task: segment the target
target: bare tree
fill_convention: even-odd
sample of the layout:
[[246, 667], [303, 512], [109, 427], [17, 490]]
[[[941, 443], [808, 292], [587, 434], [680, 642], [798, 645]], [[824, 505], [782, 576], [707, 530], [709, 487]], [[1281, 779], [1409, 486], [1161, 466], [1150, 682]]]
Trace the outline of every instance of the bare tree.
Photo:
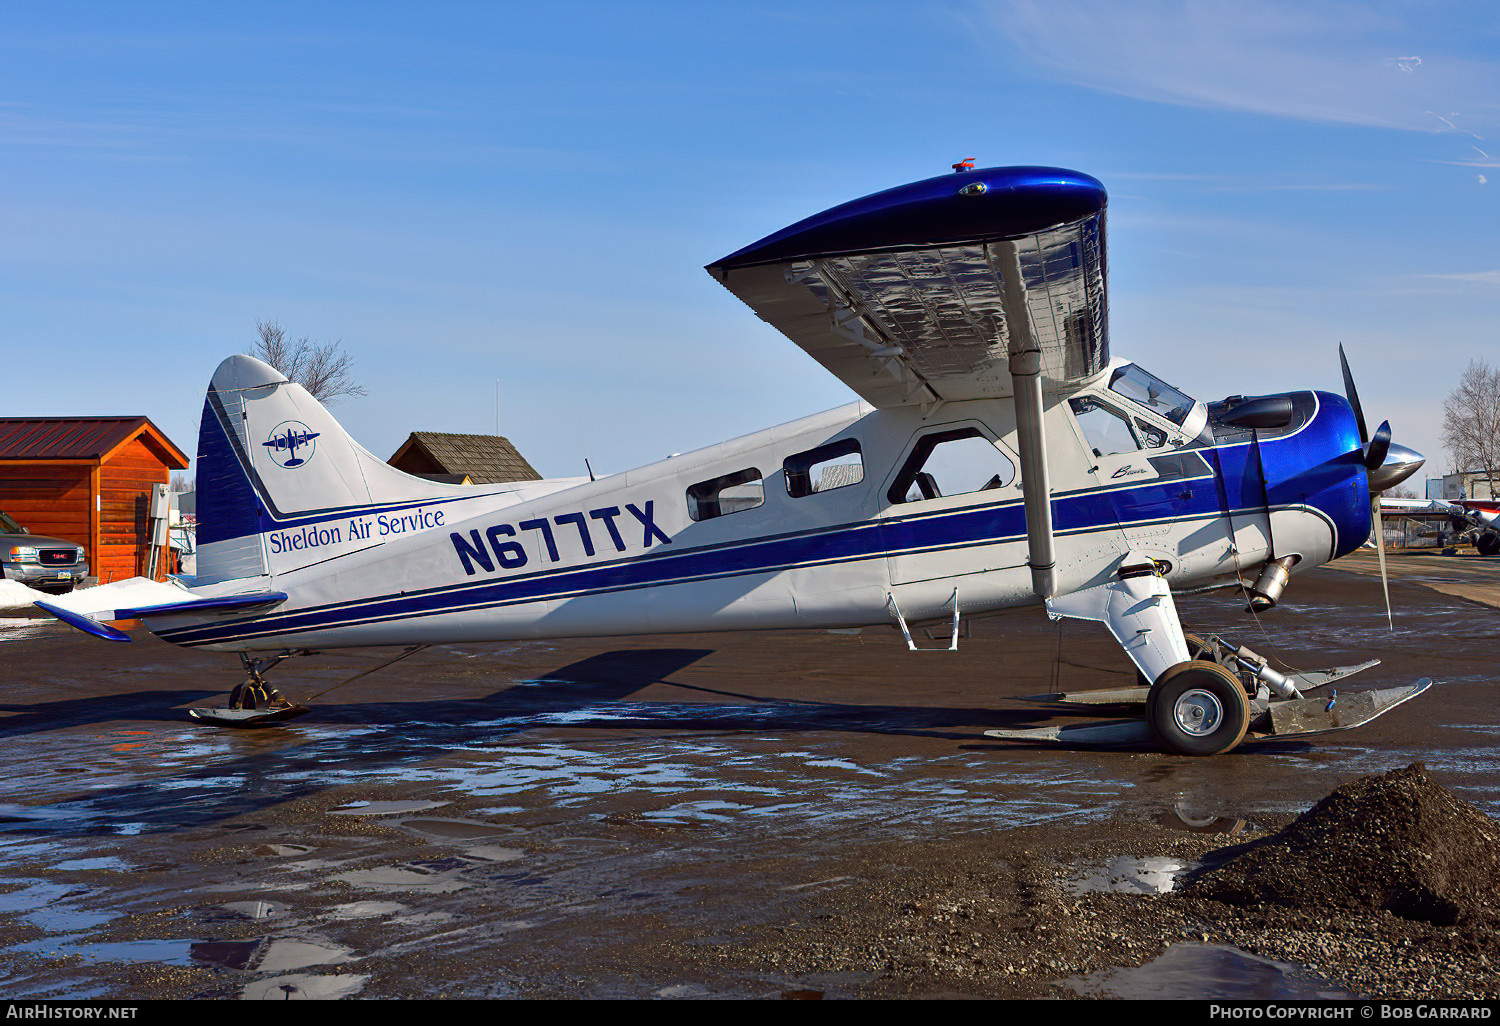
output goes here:
[[342, 350], [342, 341], [315, 343], [305, 336], [294, 341], [289, 338], [284, 328], [276, 320], [257, 321], [258, 342], [248, 350], [249, 354], [271, 365], [291, 380], [301, 385], [316, 399], [328, 405], [350, 396], [357, 397], [367, 394], [366, 389], [356, 383], [352, 375], [352, 357]]
[[1471, 360], [1455, 389], [1445, 400], [1443, 438], [1444, 446], [1455, 469], [1461, 473], [1472, 471], [1482, 471], [1488, 484], [1491, 499], [1496, 498], [1495, 471], [1500, 462], [1500, 369], [1491, 368], [1487, 362]]

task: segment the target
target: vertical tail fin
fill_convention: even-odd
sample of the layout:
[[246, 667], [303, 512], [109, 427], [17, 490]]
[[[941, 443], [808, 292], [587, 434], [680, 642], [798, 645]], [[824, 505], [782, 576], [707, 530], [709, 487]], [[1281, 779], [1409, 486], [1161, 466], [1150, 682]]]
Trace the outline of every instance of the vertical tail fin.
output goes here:
[[213, 375], [204, 406], [198, 446], [198, 581], [208, 583], [270, 574], [266, 535], [357, 509], [453, 494], [456, 488], [413, 477], [393, 468], [354, 442], [326, 409], [303, 388], [260, 360], [239, 354], [223, 361]]

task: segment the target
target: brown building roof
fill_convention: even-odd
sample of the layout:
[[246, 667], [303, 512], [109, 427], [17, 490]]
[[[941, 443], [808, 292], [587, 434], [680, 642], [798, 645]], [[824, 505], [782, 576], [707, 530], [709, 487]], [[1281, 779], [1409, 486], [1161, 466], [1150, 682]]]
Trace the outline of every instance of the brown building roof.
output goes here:
[[429, 432], [412, 432], [408, 439], [387, 462], [408, 473], [425, 476], [442, 475], [466, 475], [473, 484], [489, 484], [542, 479], [536, 471], [506, 438], [499, 436]]
[[188, 457], [144, 416], [128, 417], [17, 418], [0, 417], [0, 460], [22, 460], [37, 461], [70, 460], [91, 461], [104, 459], [139, 435], [145, 434], [164, 463], [174, 469], [185, 469], [189, 462]]

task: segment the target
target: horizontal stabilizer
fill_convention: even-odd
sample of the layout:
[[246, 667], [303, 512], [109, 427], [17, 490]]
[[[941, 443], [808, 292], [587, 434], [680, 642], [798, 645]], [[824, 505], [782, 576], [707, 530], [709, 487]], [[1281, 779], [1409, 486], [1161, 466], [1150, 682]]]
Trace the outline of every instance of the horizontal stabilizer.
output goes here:
[[201, 595], [176, 584], [155, 582], [144, 578], [133, 578], [128, 580], [78, 591], [46, 601], [36, 601], [34, 605], [71, 626], [111, 641], [130, 641], [129, 636], [107, 624], [111, 621], [200, 612], [217, 612], [274, 605], [286, 601], [287, 595], [282, 592], [263, 592], [215, 596]]
[[75, 628], [112, 642], [130, 642], [132, 639], [122, 631], [84, 615], [63, 609], [53, 604], [41, 600], [32, 604]]
[[185, 602], [161, 604], [143, 607], [120, 608], [116, 612], [116, 619], [129, 619], [198, 611], [225, 611], [275, 605], [285, 601], [289, 597], [283, 592], [265, 592], [259, 593], [209, 598], [200, 598]]

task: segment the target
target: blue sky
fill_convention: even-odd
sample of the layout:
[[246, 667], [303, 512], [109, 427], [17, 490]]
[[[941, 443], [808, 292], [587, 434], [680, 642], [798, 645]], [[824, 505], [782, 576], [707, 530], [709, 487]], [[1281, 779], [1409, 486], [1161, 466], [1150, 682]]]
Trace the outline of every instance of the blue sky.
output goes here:
[[257, 319], [278, 319], [292, 334], [343, 341], [369, 394], [333, 408], [354, 437], [385, 457], [413, 430], [488, 432], [499, 426], [546, 476], [620, 470], [849, 401], [849, 391], [719, 287], [701, 266], [793, 221], [850, 198], [936, 174], [967, 155], [982, 165], [1053, 164], [1089, 172], [1108, 187], [1112, 348], [1202, 399], [1304, 387], [1341, 391], [1336, 345], [1346, 345], [1372, 429], [1383, 417], [1441, 473], [1441, 402], [1471, 358], [1500, 362], [1496, 190], [1500, 188], [1500, 13], [1486, 3], [1091, 2], [1011, 0], [921, 3], [744, 3], [5, 4], [0, 22], [0, 330], [12, 383], [1, 411], [8, 415], [146, 414], [191, 453], [205, 385], [218, 361], [251, 345]]

